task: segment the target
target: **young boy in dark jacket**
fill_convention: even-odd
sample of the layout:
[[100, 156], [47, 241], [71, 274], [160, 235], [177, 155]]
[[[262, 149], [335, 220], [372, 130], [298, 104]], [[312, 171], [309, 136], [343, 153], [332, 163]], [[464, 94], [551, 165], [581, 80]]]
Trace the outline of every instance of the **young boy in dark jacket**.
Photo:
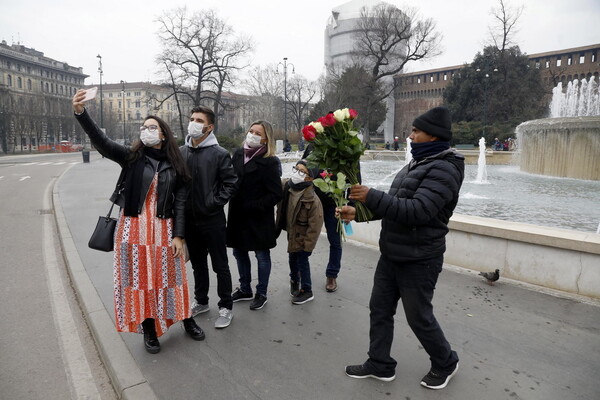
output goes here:
[[291, 179], [283, 181], [283, 198], [277, 209], [277, 224], [278, 230], [287, 230], [290, 273], [290, 288], [293, 304], [303, 304], [314, 299], [310, 271], [309, 258], [316, 245], [323, 223], [323, 211], [321, 202], [315, 192], [312, 181], [318, 173], [318, 169], [309, 169], [305, 160], [300, 160], [294, 168]]

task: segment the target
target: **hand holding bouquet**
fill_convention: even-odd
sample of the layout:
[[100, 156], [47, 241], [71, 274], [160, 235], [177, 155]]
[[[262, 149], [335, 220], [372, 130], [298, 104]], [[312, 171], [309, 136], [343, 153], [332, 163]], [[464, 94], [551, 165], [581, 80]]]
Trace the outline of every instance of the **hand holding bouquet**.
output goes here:
[[[313, 150], [308, 157], [308, 161], [313, 164], [317, 164], [319, 168], [326, 171], [326, 175], [314, 180], [314, 184], [322, 191], [330, 194], [339, 208], [347, 203], [344, 194], [346, 189], [352, 185], [359, 183], [358, 178], [360, 157], [364, 154], [365, 149], [353, 124], [358, 114], [354, 109], [343, 108], [320, 118], [315, 122], [311, 122], [302, 129], [304, 139], [313, 144]], [[371, 219], [373, 213], [361, 203], [357, 202], [355, 206], [358, 220], [367, 221]], [[340, 222], [338, 229], [343, 238], [344, 233]]]

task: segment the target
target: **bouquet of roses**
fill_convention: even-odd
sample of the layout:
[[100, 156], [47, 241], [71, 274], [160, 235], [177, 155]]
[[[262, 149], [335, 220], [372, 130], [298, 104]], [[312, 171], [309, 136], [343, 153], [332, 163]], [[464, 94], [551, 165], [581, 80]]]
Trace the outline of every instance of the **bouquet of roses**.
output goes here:
[[[365, 149], [354, 125], [354, 121], [358, 114], [354, 109], [343, 108], [320, 118], [315, 122], [311, 122], [302, 129], [304, 139], [313, 144], [313, 150], [308, 157], [308, 161], [312, 164], [317, 164], [319, 168], [325, 171], [320, 178], [314, 180], [314, 184], [322, 191], [329, 194], [334, 200], [338, 208], [348, 203], [345, 197], [346, 188], [359, 183], [358, 178], [360, 158], [363, 154]], [[367, 221], [371, 219], [372, 215], [371, 211], [361, 203], [357, 202], [355, 206], [358, 220]], [[337, 229], [344, 238], [341, 220]], [[335, 176], [338, 180], [330, 179]]]

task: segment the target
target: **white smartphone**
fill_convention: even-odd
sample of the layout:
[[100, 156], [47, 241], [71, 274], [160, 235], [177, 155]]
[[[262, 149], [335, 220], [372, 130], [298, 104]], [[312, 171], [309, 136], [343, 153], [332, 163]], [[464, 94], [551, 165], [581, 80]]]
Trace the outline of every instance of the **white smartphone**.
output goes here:
[[93, 87], [91, 88], [86, 90], [85, 96], [82, 102], [86, 102], [95, 98], [97, 93], [98, 88], [97, 87]]

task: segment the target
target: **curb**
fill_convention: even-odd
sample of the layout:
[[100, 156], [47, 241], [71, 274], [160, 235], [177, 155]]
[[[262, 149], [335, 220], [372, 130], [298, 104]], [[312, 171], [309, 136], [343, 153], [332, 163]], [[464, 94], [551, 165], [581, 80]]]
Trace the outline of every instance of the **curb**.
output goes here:
[[76, 248], [64, 215], [57, 189], [57, 185], [68, 170], [68, 168], [54, 184], [52, 190], [52, 204], [64, 260], [83, 313], [92, 334], [101, 358], [106, 367], [113, 386], [119, 398], [127, 400], [159, 400], [150, 386], [120, 335], [116, 330], [113, 321], [104, 306], [84, 267]]

